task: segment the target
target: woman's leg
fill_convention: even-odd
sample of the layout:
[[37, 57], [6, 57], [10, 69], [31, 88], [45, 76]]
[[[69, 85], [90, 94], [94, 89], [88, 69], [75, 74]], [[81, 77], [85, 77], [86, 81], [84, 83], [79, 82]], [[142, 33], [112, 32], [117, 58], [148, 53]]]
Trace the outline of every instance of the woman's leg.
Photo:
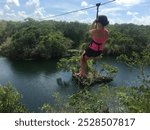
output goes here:
[[80, 70], [79, 75], [83, 77], [86, 77], [87, 75], [87, 66], [88, 68], [87, 61], [91, 58], [86, 55], [84, 54], [86, 53], [83, 53], [80, 60]]
[[[96, 55], [101, 54], [99, 53], [93, 52], [92, 50], [88, 49], [87, 49], [85, 53], [85, 50], [81, 56], [80, 61], [80, 68], [79, 73], [77, 73], [74, 75], [85, 77], [87, 76], [87, 70], [88, 66], [87, 61], [93, 59], [97, 60], [96, 59], [99, 57], [87, 57], [90, 56], [94, 56], [92, 55], [98, 56]], [[94, 76], [96, 73], [93, 72]]]
[[80, 60], [80, 75], [82, 76], [86, 76], [87, 72], [87, 60], [86, 55], [83, 55]]

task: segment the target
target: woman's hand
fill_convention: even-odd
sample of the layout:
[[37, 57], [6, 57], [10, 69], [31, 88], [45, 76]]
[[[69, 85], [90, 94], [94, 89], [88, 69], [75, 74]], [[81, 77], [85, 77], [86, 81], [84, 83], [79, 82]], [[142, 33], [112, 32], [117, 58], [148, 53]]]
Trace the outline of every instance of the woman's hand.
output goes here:
[[93, 23], [97, 23], [97, 19], [96, 18], [93, 22]]

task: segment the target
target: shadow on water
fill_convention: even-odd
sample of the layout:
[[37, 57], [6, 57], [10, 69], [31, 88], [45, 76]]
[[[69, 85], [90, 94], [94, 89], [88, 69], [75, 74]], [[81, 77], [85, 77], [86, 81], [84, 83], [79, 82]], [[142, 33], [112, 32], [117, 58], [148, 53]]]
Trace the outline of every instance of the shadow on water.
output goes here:
[[42, 73], [49, 74], [54, 73], [56, 72], [56, 68], [57, 60], [49, 61], [13, 61], [9, 60], [9, 64], [11, 68], [12, 66], [12, 70], [13, 70], [18, 73], [29, 74], [29, 75], [31, 74]]

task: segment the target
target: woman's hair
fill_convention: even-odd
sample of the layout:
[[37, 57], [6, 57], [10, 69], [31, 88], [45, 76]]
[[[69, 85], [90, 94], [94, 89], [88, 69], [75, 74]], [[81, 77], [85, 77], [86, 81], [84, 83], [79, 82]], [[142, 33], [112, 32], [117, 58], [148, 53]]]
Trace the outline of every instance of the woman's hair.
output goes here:
[[101, 26], [105, 26], [109, 24], [109, 22], [107, 18], [107, 16], [103, 15], [99, 15], [97, 21], [98, 22], [99, 22], [103, 25]]

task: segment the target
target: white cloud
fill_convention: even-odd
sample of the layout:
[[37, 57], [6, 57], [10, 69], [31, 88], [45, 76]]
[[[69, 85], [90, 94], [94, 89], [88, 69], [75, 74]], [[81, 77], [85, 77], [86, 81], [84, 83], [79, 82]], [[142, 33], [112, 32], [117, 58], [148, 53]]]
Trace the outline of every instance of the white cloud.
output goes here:
[[94, 21], [93, 20], [92, 18], [83, 18], [85, 19], [80, 19], [80, 22], [90, 24]]
[[13, 12], [9, 13], [6, 13], [7, 16], [12, 17], [16, 17], [16, 14]]
[[33, 17], [38, 17], [43, 18], [44, 17], [42, 8], [39, 8], [35, 10], [34, 13], [35, 16]]
[[19, 9], [20, 5], [19, 0], [6, 0], [6, 4], [5, 2], [2, 9], [2, 14], [1, 12], [2, 16], [2, 19], [4, 19], [8, 20], [13, 19], [14, 20], [15, 19], [17, 15], [16, 16], [15, 10], [14, 10], [10, 7], [15, 6], [17, 6]]
[[87, 17], [88, 13], [87, 11], [78, 11], [80, 12], [72, 13], [74, 14], [67, 18], [70, 19], [70, 21], [80, 21], [85, 18]]
[[39, 7], [40, 5], [40, 1], [38, 0], [28, 0], [26, 3], [27, 6], [32, 6]]
[[20, 6], [19, 0], [6, 0], [6, 2], [9, 6], [10, 5]]
[[115, 18], [109, 18], [110, 25], [111, 24], [119, 23], [118, 24], [124, 23], [124, 20], [118, 17], [117, 18], [113, 19]]
[[[0, 19], [13, 20], [22, 20], [28, 17], [31, 17], [38, 20], [43, 19], [50, 16], [63, 13], [90, 6], [88, 7], [93, 6], [95, 5], [90, 5], [87, 0], [82, 0], [77, 3], [79, 4], [73, 4], [69, 2], [71, 1], [66, 2], [67, 1], [63, 0], [65, 2], [60, 1], [55, 1], [55, 0], [50, 4], [45, 6], [45, 8], [41, 5], [45, 5], [44, 0], [5, 0], [0, 8]], [[109, 20], [111, 24], [116, 23], [132, 23], [141, 25], [142, 24], [146, 25], [150, 25], [150, 17], [148, 5], [144, 2], [149, 0], [116, 0], [116, 2], [114, 2], [118, 5], [110, 4], [108, 9], [107, 6], [101, 6], [100, 11], [99, 9], [99, 14], [102, 14], [107, 15]], [[94, 19], [96, 14], [96, 10], [92, 9], [94, 10], [81, 11], [68, 15], [60, 16], [62, 17], [50, 18], [51, 19], [59, 20], [72, 21], [78, 21], [88, 23], [92, 22]], [[21, 6], [21, 2], [25, 2], [25, 6]], [[130, 6], [132, 6], [137, 5], [139, 3], [138, 7], [136, 6], [136, 8]], [[13, 12], [12, 8], [13, 9], [15, 10]], [[144, 8], [143, 6], [144, 3]]]
[[[120, 23], [118, 24], [127, 23], [131, 23], [139, 25], [150, 25], [150, 16], [147, 15], [147, 16], [134, 15], [134, 12], [128, 12], [128, 14], [129, 14], [133, 17], [129, 19], [127, 19], [125, 20], [120, 17], [113, 18], [109, 18], [110, 24], [111, 24]], [[136, 12], [135, 13], [136, 15]]]
[[84, 7], [88, 6], [88, 3], [86, 1], [82, 1], [81, 4], [82, 7]]
[[4, 16], [2, 15], [4, 14], [2, 10], [0, 10], [0, 16]]
[[8, 11], [10, 10], [10, 7], [6, 4], [4, 7], [5, 10]]
[[150, 16], [145, 16], [137, 17], [139, 16], [135, 16], [127, 23], [132, 23], [140, 25], [150, 25]]
[[125, 9], [118, 7], [114, 7], [112, 8], [104, 8], [100, 10], [99, 14], [108, 15], [109, 14], [111, 16], [117, 16], [121, 13], [119, 12], [124, 10]]
[[86, 11], [80, 11], [75, 14], [82, 15], [88, 15], [88, 12]]
[[130, 6], [134, 5], [139, 4], [143, 1], [141, 0], [116, 0], [116, 3], [120, 5], [126, 6]]
[[112, 8], [103, 8], [105, 9], [101, 10], [101, 13], [109, 14], [110, 13], [117, 12], [123, 10], [122, 8], [118, 7], [114, 7]]
[[29, 16], [27, 16], [25, 11], [18, 11], [18, 15], [22, 18], [24, 19], [25, 18]]
[[136, 12], [132, 12], [128, 11], [127, 14], [127, 15], [134, 16], [138, 15], [140, 13]]
[[44, 8], [40, 6], [40, 0], [28, 0], [26, 3], [27, 6], [31, 6], [34, 10], [33, 13], [33, 17], [36, 18], [43, 18], [44, 16], [43, 12], [44, 13], [45, 12]]

